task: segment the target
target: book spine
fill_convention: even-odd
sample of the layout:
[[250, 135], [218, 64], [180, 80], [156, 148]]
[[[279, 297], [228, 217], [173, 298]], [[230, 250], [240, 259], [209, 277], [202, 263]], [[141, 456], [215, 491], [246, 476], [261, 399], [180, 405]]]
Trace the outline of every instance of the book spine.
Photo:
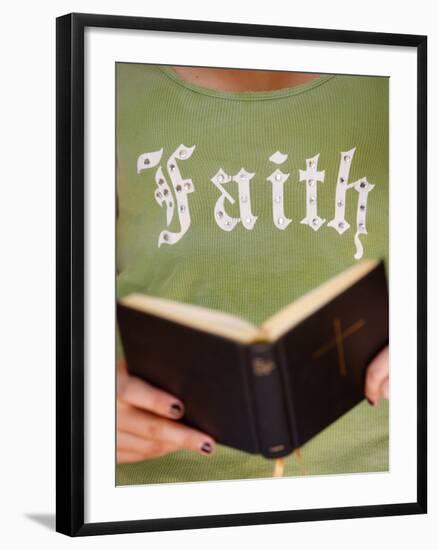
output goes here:
[[272, 344], [255, 344], [250, 346], [249, 359], [250, 374], [260, 453], [267, 458], [278, 458], [290, 454], [294, 449], [293, 433], [289, 417], [290, 406], [286, 402], [288, 396], [285, 390], [280, 362], [281, 358], [276, 352]]

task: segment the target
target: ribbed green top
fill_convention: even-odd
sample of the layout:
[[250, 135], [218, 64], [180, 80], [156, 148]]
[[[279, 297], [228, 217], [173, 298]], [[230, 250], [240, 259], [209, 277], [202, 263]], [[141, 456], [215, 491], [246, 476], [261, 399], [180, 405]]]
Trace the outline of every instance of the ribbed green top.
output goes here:
[[[363, 258], [383, 258], [388, 263], [388, 79], [377, 77], [323, 76], [304, 85], [265, 92], [222, 92], [187, 82], [169, 67], [119, 63], [117, 67], [117, 189], [118, 207], [117, 234], [117, 292], [120, 297], [135, 291], [223, 310], [259, 323], [305, 292], [357, 262], [355, 235], [364, 214], [366, 233], [358, 237], [363, 246]], [[387, 404], [374, 409], [363, 403], [306, 445], [302, 452], [310, 473], [386, 470], [388, 465]], [[221, 447], [213, 458], [182, 452], [132, 465], [117, 466], [119, 484], [208, 479], [228, 479], [271, 476], [272, 462]], [[341, 234], [328, 224], [339, 210], [337, 191], [340, 164], [349, 156], [349, 175], [345, 185], [357, 182], [357, 188], [347, 188], [344, 199], [345, 222], [351, 226]], [[273, 191], [276, 170], [289, 175], [284, 183], [281, 201]], [[159, 242], [160, 234], [179, 234], [189, 211], [190, 222], [176, 243]], [[254, 175], [249, 183], [249, 193], [239, 194], [239, 173], [243, 170]], [[235, 179], [219, 182], [227, 196], [220, 208], [214, 206], [223, 193], [211, 180], [220, 173]], [[184, 181], [189, 180], [190, 192], [177, 189], [178, 181], [167, 163], [176, 164]], [[302, 223], [310, 203], [317, 206], [318, 225]], [[371, 187], [363, 211], [359, 185], [364, 179]], [[172, 210], [157, 199], [156, 192], [173, 204], [173, 215], [167, 224], [167, 212]], [[293, 456], [287, 460], [287, 476], [298, 472]], [[225, 225], [226, 215], [238, 221], [233, 229]], [[251, 228], [246, 208], [257, 218]], [[327, 456], [326, 462], [313, 454], [312, 448]], [[166, 182], [169, 191], [166, 198], [160, 180]], [[281, 202], [285, 211], [279, 216], [277, 208]], [[314, 177], [299, 173], [311, 170]], [[285, 160], [277, 164], [269, 158]]]
[[213, 97], [230, 100], [245, 101], [257, 101], [265, 99], [269, 100], [277, 98], [282, 98], [293, 95], [297, 95], [320, 85], [329, 79], [334, 78], [334, 75], [321, 75], [316, 79], [304, 84], [268, 91], [256, 91], [230, 92], [213, 89], [198, 85], [183, 79], [169, 66], [157, 66], [161, 71], [182, 86], [195, 92]]

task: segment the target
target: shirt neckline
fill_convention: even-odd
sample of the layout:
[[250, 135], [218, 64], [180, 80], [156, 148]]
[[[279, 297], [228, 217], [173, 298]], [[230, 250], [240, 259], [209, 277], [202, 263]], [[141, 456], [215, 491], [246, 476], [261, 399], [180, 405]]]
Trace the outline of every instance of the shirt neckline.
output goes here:
[[337, 75], [323, 75], [309, 82], [294, 86], [265, 91], [245, 91], [239, 92], [218, 90], [193, 83], [184, 79], [168, 65], [157, 65], [160, 71], [179, 85], [191, 90], [197, 93], [223, 99], [246, 101], [251, 101], [277, 99], [301, 94], [314, 89], [334, 78]]

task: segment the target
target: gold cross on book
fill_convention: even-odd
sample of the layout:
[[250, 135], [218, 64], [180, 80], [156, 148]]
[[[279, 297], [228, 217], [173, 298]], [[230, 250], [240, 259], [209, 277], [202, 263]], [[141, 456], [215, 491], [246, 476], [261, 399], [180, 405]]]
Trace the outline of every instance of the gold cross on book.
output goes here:
[[365, 325], [365, 321], [361, 319], [356, 322], [343, 332], [342, 331], [341, 322], [339, 318], [335, 318], [333, 322], [335, 338], [331, 341], [312, 354], [313, 359], [318, 359], [327, 352], [336, 346], [337, 350], [339, 369], [341, 376], [346, 376], [347, 372], [345, 361], [344, 346], [344, 339], [350, 336], [359, 330]]

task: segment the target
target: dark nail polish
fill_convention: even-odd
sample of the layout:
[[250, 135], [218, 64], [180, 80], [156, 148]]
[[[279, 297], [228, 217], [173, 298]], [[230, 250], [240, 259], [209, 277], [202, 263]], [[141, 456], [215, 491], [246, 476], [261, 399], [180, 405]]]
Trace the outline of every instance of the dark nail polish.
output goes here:
[[170, 407], [170, 413], [174, 416], [180, 416], [182, 412], [182, 406], [178, 403], [173, 403]]
[[210, 454], [212, 451], [212, 445], [210, 443], [206, 442], [202, 445], [201, 450], [204, 452], [208, 454]]

